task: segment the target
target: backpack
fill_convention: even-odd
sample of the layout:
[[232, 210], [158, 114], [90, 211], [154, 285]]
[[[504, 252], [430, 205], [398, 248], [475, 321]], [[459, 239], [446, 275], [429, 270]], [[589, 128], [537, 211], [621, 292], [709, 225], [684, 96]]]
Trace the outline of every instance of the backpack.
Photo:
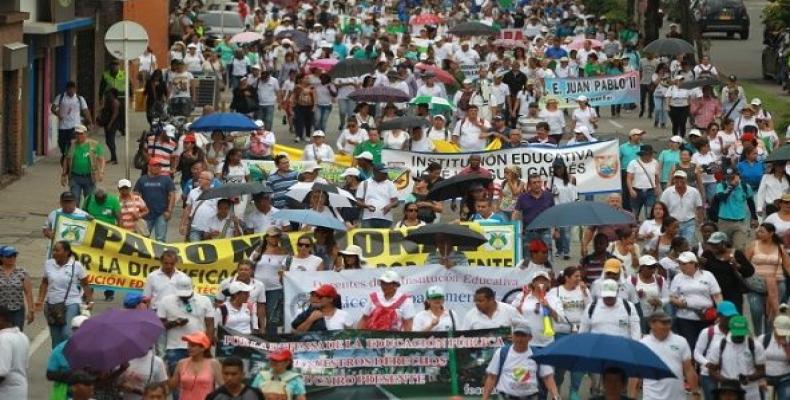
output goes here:
[[[496, 381], [494, 385], [494, 389], [497, 386], [503, 370], [509, 351], [512, 346], [512, 343], [506, 343], [500, 348], [498, 369]], [[540, 385], [541, 379], [539, 378], [540, 374], [540, 363], [536, 362], [536, 367], [537, 373], [536, 375], [538, 384]]]
[[[661, 275], [656, 275], [655, 278], [656, 278], [656, 282], [658, 286], [660, 293], [663, 289], [664, 280]], [[634, 276], [631, 276], [631, 284], [636, 288], [638, 281], [637, 282], [638, 279], [636, 275], [632, 275]]]
[[387, 307], [383, 306], [379, 300], [377, 292], [373, 292], [369, 296], [374, 308], [368, 319], [365, 329], [381, 331], [386, 331], [395, 330], [398, 320], [398, 316], [396, 311], [408, 298], [408, 294], [402, 294], [400, 298]]
[[[247, 302], [245, 307], [248, 311], [250, 316], [250, 324], [251, 332], [255, 332], [254, 325], [254, 316], [253, 303]], [[223, 326], [226, 325], [229, 313], [228, 311], [227, 304], [223, 303], [219, 308], [221, 315], [221, 321]]]
[[[588, 310], [588, 318], [592, 318], [598, 302], [598, 298], [596, 297], [592, 302], [589, 309]], [[627, 300], [623, 299], [622, 298], [622, 302], [624, 306], [629, 317], [631, 316], [632, 312], [630, 304]]]
[[[755, 351], [755, 345], [754, 340], [750, 335], [747, 339], [749, 351], [750, 351], [755, 368], [757, 367]], [[719, 365], [721, 365], [723, 353], [727, 342], [726, 337], [721, 339], [719, 358]], [[769, 338], [770, 341], [770, 335]]]
[[301, 376], [297, 373], [289, 370], [280, 375], [275, 381], [272, 374], [268, 369], [260, 372], [259, 378], [261, 379], [259, 389], [264, 394], [264, 398], [268, 394], [285, 395], [288, 400], [293, 399], [293, 394], [288, 391], [288, 382]]

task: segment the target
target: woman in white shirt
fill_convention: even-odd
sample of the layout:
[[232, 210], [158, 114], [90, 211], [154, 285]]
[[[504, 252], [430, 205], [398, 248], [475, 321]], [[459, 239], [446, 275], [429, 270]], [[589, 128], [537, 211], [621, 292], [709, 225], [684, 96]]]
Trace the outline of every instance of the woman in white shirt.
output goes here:
[[708, 141], [704, 139], [699, 145], [698, 152], [693, 154], [691, 161], [700, 168], [702, 172], [701, 176], [704, 192], [704, 197], [709, 203], [713, 201], [716, 193], [716, 186], [717, 182], [712, 170], [717, 167], [718, 159], [714, 156], [710, 150], [710, 145]]
[[288, 255], [288, 250], [281, 244], [282, 231], [274, 225], [266, 229], [266, 234], [260, 246], [251, 254], [250, 259], [255, 264], [254, 278], [262, 282], [266, 290], [266, 300], [267, 318], [266, 331], [267, 335], [276, 335], [278, 326], [282, 326], [283, 320], [283, 301], [284, 297], [282, 279], [284, 262]]
[[643, 243], [642, 248], [645, 249], [651, 249], [655, 248], [656, 242], [661, 234], [661, 228], [665, 217], [669, 216], [668, 208], [663, 202], [657, 201], [651, 209], [650, 218], [645, 220], [640, 226], [637, 236], [637, 241]]
[[[550, 290], [559, 299], [562, 304], [563, 312], [563, 317], [554, 324], [555, 336], [556, 340], [568, 335], [578, 333], [584, 311], [587, 309], [592, 300], [589, 289], [582, 279], [582, 273], [578, 267], [571, 266], [564, 269], [562, 273], [558, 278], [558, 286]], [[572, 395], [578, 392], [585, 374], [578, 372], [570, 372], [571, 376], [570, 391], [569, 398], [577, 398]], [[562, 370], [556, 370], [554, 376], [558, 387], [562, 385], [566, 371]]]
[[790, 365], [790, 339], [790, 318], [787, 314], [787, 305], [780, 305], [780, 314], [774, 319], [773, 324], [774, 329], [772, 334], [768, 333], [768, 338], [764, 335], [756, 339], [764, 345], [766, 358], [765, 373], [768, 385], [772, 386], [777, 399], [790, 399]]
[[589, 106], [587, 97], [583, 95], [578, 97], [576, 101], [579, 106], [572, 112], [572, 123], [574, 128], [581, 126], [587, 128], [588, 134], [593, 134], [597, 128], [598, 116], [595, 110]]
[[[554, 98], [549, 98], [546, 102], [546, 108], [540, 111], [538, 116], [542, 120], [548, 123], [550, 128], [550, 135], [558, 139], [561, 139], [565, 129], [565, 117], [563, 111], [558, 108], [558, 99]], [[559, 140], [556, 141], [559, 143]]]
[[[578, 200], [578, 194], [575, 177], [571, 176], [562, 158], [556, 158], [553, 164], [553, 174], [550, 187], [554, 196], [554, 204], [561, 204], [574, 202]], [[564, 260], [570, 260], [570, 237], [571, 227], [559, 227], [555, 235], [555, 241], [557, 256], [562, 256]]]
[[699, 268], [697, 256], [691, 252], [683, 252], [678, 256], [679, 272], [672, 280], [670, 287], [670, 303], [676, 308], [676, 317], [674, 323], [674, 328], [679, 335], [684, 337], [693, 349], [700, 332], [713, 322], [711, 321], [704, 321], [703, 316], [711, 313], [710, 309], [715, 307], [722, 299], [721, 290], [717, 281], [711, 272]]
[[359, 127], [358, 119], [354, 118], [349, 118], [347, 122], [346, 129], [343, 130], [337, 139], [336, 146], [340, 154], [353, 154], [354, 150], [358, 144], [368, 139], [368, 134], [366, 130]]
[[667, 120], [666, 93], [671, 84], [669, 78], [669, 70], [666, 63], [662, 63], [658, 65], [655, 73], [651, 76], [651, 81], [655, 88], [653, 93], [653, 97], [655, 106], [654, 123], [654, 127], [658, 127], [665, 128]]
[[[643, 315], [648, 316], [658, 311], [663, 309], [664, 304], [668, 303], [669, 299], [669, 282], [662, 276], [656, 272], [658, 268], [659, 264], [653, 256], [646, 255], [639, 258], [638, 273], [631, 276], [630, 280], [637, 292], [639, 299], [641, 310]], [[641, 323], [643, 335], [649, 333], [649, 318], [643, 318]]]
[[335, 162], [335, 155], [333, 149], [329, 145], [325, 143], [325, 133], [319, 129], [312, 132], [312, 143], [307, 144], [304, 149], [302, 156], [302, 160], [307, 161], [315, 161], [319, 164], [324, 162], [331, 163]]
[[229, 285], [228, 291], [231, 296], [215, 310], [215, 320], [218, 326], [234, 330], [244, 334], [252, 334], [254, 330], [258, 330], [257, 314], [255, 309], [256, 303], [248, 301], [253, 287], [240, 281], [235, 281]]
[[426, 291], [425, 310], [419, 312], [414, 316], [412, 328], [414, 332], [420, 332], [429, 331], [436, 332], [440, 332], [452, 330], [458, 330], [462, 326], [458, 315], [453, 311], [445, 308], [445, 293], [443, 288], [439, 286], [432, 286]]
[[[234, 148], [230, 150], [227, 154], [225, 161], [218, 165], [215, 172], [218, 179], [225, 183], [245, 183], [249, 181], [249, 172], [242, 160], [242, 150]], [[249, 199], [249, 195], [242, 195], [234, 206], [234, 212], [236, 216], [243, 216]]]
[[[718, 155], [714, 149], [714, 155], [719, 158], [726, 157], [732, 157], [735, 153], [735, 146], [739, 139], [734, 127], [734, 122], [729, 119], [722, 121], [722, 129], [718, 131], [714, 140], [716, 145], [719, 150]], [[713, 142], [711, 145], [712, 151], [714, 148]]]
[[[86, 304], [91, 308], [93, 304], [92, 299], [92, 290], [88, 281], [87, 271], [81, 263], [76, 260], [76, 255], [72, 250], [70, 243], [66, 241], [58, 241], [52, 247], [52, 257], [46, 261], [35, 307], [37, 311], [43, 310], [47, 319], [53, 348], [70, 337], [72, 333], [71, 320], [80, 313], [80, 306], [83, 301], [83, 291]], [[60, 321], [53, 321], [50, 315], [58, 315], [53, 311], [62, 303], [66, 304], [62, 313], [65, 317]]]
[[325, 131], [327, 122], [332, 109], [332, 105], [337, 94], [337, 89], [328, 74], [322, 74], [320, 77], [320, 84], [315, 85], [315, 100], [318, 113], [315, 119], [316, 124], [315, 129]]
[[667, 99], [669, 110], [668, 114], [672, 125], [672, 136], [678, 136], [685, 137], [687, 120], [690, 112], [689, 101], [691, 97], [691, 93], [688, 89], [683, 89], [679, 87], [685, 78], [681, 75], [676, 75], [673, 80], [673, 84], [667, 90], [665, 96]]
[[296, 253], [290, 259], [286, 259], [285, 269], [289, 271], [317, 271], [324, 270], [323, 259], [310, 253], [313, 246], [313, 241], [310, 234], [303, 234], [298, 239], [296, 245]]

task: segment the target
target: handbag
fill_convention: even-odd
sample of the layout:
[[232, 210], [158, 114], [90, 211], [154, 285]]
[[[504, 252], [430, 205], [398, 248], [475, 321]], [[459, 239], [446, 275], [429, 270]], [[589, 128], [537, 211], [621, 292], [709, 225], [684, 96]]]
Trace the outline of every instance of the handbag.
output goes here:
[[48, 325], [57, 326], [62, 326], [66, 325], [66, 301], [70, 292], [73, 280], [75, 266], [74, 265], [75, 261], [72, 261], [71, 266], [71, 273], [63, 302], [53, 304], [48, 302], [45, 305], [44, 312]]

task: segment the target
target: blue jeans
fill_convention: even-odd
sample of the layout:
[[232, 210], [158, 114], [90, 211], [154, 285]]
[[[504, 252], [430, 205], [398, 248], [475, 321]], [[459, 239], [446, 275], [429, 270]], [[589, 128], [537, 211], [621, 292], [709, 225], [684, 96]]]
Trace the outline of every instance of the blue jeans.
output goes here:
[[204, 232], [192, 229], [190, 229], [188, 233], [188, 242], [197, 242], [203, 240], [202, 236]]
[[713, 391], [717, 388], [717, 383], [714, 379], [707, 375], [700, 376], [701, 380], [702, 391], [705, 399], [714, 399]]
[[20, 331], [23, 331], [26, 319], [24, 315], [26, 310], [24, 306], [20, 309], [15, 311], [11, 311], [11, 316], [10, 321], [12, 325], [18, 327]]
[[[747, 299], [749, 306], [755, 337], [764, 334], [768, 335], [772, 334], [772, 324], [766, 315], [766, 305], [767, 295], [751, 292], [747, 294]], [[784, 281], [780, 282], [777, 282], [778, 292], [778, 298], [781, 299], [785, 296], [786, 285]]]
[[77, 200], [78, 207], [82, 202], [82, 196], [86, 198], [95, 190], [95, 186], [90, 175], [86, 176], [71, 174], [69, 181], [69, 189], [74, 195]]
[[266, 310], [267, 314], [266, 333], [267, 336], [272, 337], [276, 336], [278, 332], [276, 328], [283, 326], [284, 314], [284, 289], [278, 289], [274, 290], [265, 290], [266, 298]]
[[328, 105], [317, 105], [318, 112], [315, 117], [315, 129], [318, 130], [326, 131], [326, 124], [332, 110], [332, 104]]
[[346, 123], [349, 116], [353, 115], [354, 110], [355, 106], [355, 101], [347, 98], [345, 99], [338, 99], [339, 121], [339, 130], [342, 131]]
[[555, 239], [556, 255], [570, 255], [571, 231], [571, 227], [559, 227], [559, 238]]
[[49, 329], [51, 338], [51, 343], [53, 349], [59, 344], [69, 338], [72, 334], [71, 320], [80, 313], [80, 304], [69, 304], [66, 306], [65, 319], [65, 325], [49, 325]]
[[[586, 373], [568, 371], [566, 370], [556, 369], [554, 375], [554, 379], [558, 389], [561, 387], [564, 381], [565, 375], [566, 372], [570, 373], [570, 377], [571, 381], [569, 388], [569, 397], [571, 393], [578, 393], [584, 377]], [[558, 340], [563, 337], [570, 335], [569, 333], [556, 333], [555, 340]]]
[[655, 105], [654, 116], [654, 123], [657, 124], [666, 125], [667, 119], [667, 112], [665, 108], [665, 104], [666, 100], [663, 96], [654, 96], [653, 97]]
[[[188, 357], [187, 349], [169, 349], [165, 351], [163, 362], [165, 362], [169, 377], [172, 376], [179, 361]], [[172, 390], [172, 400], [179, 400], [179, 393], [177, 388]]]
[[773, 385], [774, 389], [774, 394], [775, 398], [781, 400], [790, 399], [790, 379], [783, 379], [778, 382], [774, 382], [774, 380], [769, 377], [768, 382], [769, 385]]
[[262, 121], [266, 130], [271, 131], [273, 126], [274, 111], [275, 107], [274, 105], [259, 105], [258, 112], [256, 117]]
[[653, 189], [641, 189], [635, 188], [637, 196], [630, 199], [631, 205], [631, 209], [636, 219], [638, 220], [643, 209], [645, 210], [646, 217], [648, 219], [650, 211], [655, 203], [656, 199], [655, 192]]
[[149, 231], [152, 237], [156, 240], [162, 242], [166, 242], [167, 230], [167, 222], [164, 217], [164, 215], [160, 215], [153, 220], [146, 219], [148, 226]]
[[691, 219], [687, 221], [680, 222], [680, 226], [679, 235], [683, 237], [690, 243], [696, 243], [696, 219]]

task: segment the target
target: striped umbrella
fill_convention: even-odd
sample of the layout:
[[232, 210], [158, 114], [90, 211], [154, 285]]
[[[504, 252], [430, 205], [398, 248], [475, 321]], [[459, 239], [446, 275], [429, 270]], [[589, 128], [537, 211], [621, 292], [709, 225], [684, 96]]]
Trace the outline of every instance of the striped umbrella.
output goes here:
[[339, 61], [339, 60], [331, 58], [326, 58], [322, 59], [317, 59], [309, 62], [308, 65], [309, 68], [316, 68], [324, 71], [328, 71], [332, 69]]
[[418, 96], [409, 101], [409, 104], [413, 105], [424, 104], [428, 104], [431, 111], [439, 113], [450, 112], [454, 111], [454, 106], [446, 99], [441, 97], [429, 96]]

